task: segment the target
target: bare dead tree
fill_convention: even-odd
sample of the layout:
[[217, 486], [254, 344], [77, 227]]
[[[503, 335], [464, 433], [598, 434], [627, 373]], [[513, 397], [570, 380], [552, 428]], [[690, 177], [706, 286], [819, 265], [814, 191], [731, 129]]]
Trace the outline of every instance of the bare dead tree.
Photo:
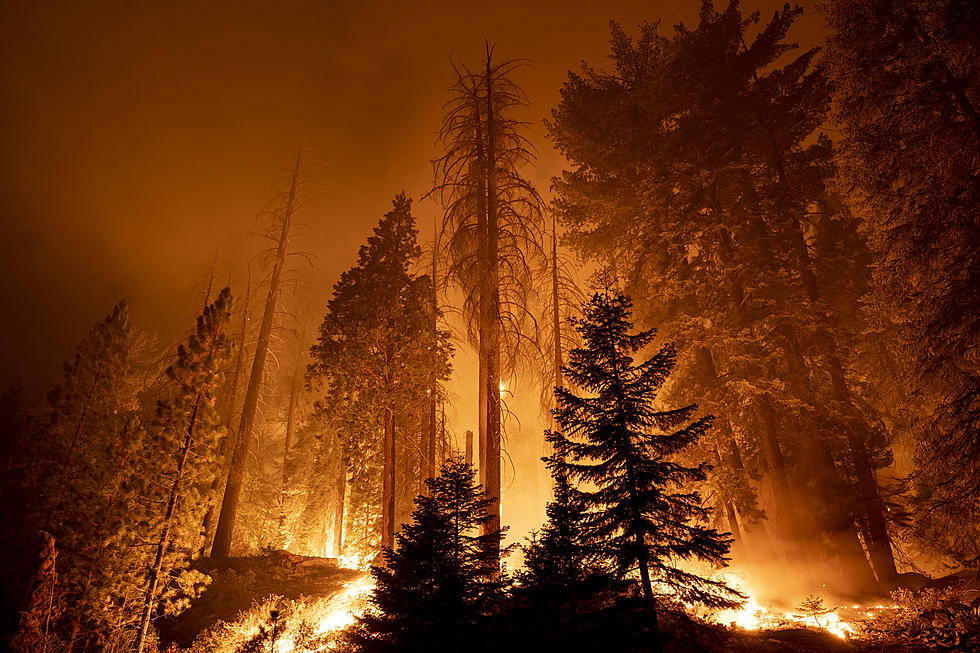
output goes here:
[[289, 239], [294, 216], [300, 204], [298, 193], [302, 156], [302, 149], [297, 154], [288, 189], [281, 207], [276, 216], [279, 229], [278, 240], [273, 257], [267, 296], [255, 350], [239, 426], [235, 439], [231, 462], [211, 553], [212, 557], [227, 558], [230, 551], [252, 431], [254, 426], [265, 366], [287, 259]]
[[500, 381], [512, 375], [520, 362], [538, 350], [538, 324], [529, 308], [534, 279], [544, 265], [542, 200], [520, 171], [534, 160], [533, 148], [524, 134], [526, 123], [512, 117], [515, 112], [528, 106], [527, 97], [510, 75], [525, 62], [518, 60], [494, 62], [492, 45], [487, 44], [484, 62], [477, 70], [454, 64], [457, 81], [451, 88], [439, 137], [446, 153], [434, 163], [434, 187], [430, 194], [440, 198], [444, 211], [440, 234], [447, 263], [443, 283], [457, 287], [463, 294], [462, 311], [470, 343], [479, 351], [479, 422], [480, 480], [492, 501], [486, 533], [499, 529], [501, 426]]

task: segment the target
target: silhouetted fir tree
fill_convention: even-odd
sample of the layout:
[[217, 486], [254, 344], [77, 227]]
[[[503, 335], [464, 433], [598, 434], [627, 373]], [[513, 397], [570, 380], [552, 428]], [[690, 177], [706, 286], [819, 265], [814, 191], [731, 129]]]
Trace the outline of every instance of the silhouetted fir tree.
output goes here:
[[[539, 607], [543, 603], [570, 603], [574, 615], [574, 602], [580, 597], [611, 581], [587, 536], [586, 528], [588, 516], [585, 504], [572, 488], [559, 458], [553, 456], [544, 459], [552, 471], [554, 499], [546, 506], [547, 521], [524, 548], [524, 567], [517, 575], [518, 587], [515, 592]], [[549, 440], [557, 436], [549, 430], [547, 436]]]
[[623, 293], [597, 292], [583, 308], [584, 319], [573, 321], [585, 344], [570, 353], [570, 361], [564, 371], [573, 386], [590, 394], [577, 394], [566, 388], [557, 388], [555, 416], [560, 429], [548, 436], [561, 460], [554, 467], [576, 485], [575, 494], [587, 512], [587, 541], [621, 579], [639, 571], [643, 595], [651, 610], [653, 629], [658, 630], [655, 586], [684, 601], [714, 607], [729, 607], [739, 604], [740, 595], [723, 583], [678, 568], [677, 562], [692, 560], [723, 566], [732, 541], [729, 535], [705, 526], [711, 510], [703, 506], [700, 495], [686, 486], [706, 480], [706, 462], [690, 468], [677, 461], [676, 454], [698, 440], [711, 425], [711, 416], [695, 418], [696, 405], [670, 410], [656, 410], [654, 403], [675, 362], [677, 353], [670, 344], [642, 363], [634, 363], [634, 355], [654, 340], [654, 329], [631, 334], [631, 302]]
[[426, 479], [427, 493], [416, 497], [412, 519], [397, 536], [397, 549], [385, 551], [387, 566], [372, 569], [377, 584], [372, 599], [373, 609], [359, 619], [347, 636], [353, 650], [365, 652], [398, 651], [448, 651], [481, 648], [480, 631], [482, 620], [496, 609], [502, 598], [507, 579], [497, 572], [496, 556], [501, 544], [501, 530], [480, 534], [479, 530], [492, 517], [487, 513], [492, 501], [475, 484], [473, 467], [457, 459], [446, 462], [435, 479]]
[[588, 536], [587, 525], [588, 515], [584, 502], [571, 486], [558, 457], [554, 455], [544, 459], [553, 475], [553, 499], [546, 508], [547, 520], [540, 532], [532, 535], [527, 545], [523, 546], [524, 567], [517, 572], [513, 592], [513, 613], [509, 617], [507, 626], [521, 637], [528, 649], [555, 647], [564, 650], [605, 650], [604, 633], [598, 627], [601, 618], [598, 613], [613, 602], [625, 586], [615, 580], [608, 565], [597, 552]]

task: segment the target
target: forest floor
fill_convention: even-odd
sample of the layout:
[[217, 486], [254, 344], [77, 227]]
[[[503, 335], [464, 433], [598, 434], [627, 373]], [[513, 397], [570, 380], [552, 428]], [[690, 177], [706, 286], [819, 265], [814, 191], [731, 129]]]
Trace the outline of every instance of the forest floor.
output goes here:
[[337, 593], [348, 583], [364, 575], [364, 572], [340, 567], [336, 559], [300, 556], [277, 550], [267, 555], [223, 560], [201, 559], [195, 567], [212, 578], [210, 585], [187, 609], [175, 617], [169, 617], [156, 622], [163, 645], [175, 644], [182, 648], [189, 647], [197, 636], [221, 622], [234, 623], [241, 614], [274, 597], [296, 600], [305, 597], [329, 597]]
[[[365, 572], [340, 567], [336, 559], [299, 556], [281, 550], [266, 555], [217, 561], [205, 559], [198, 562], [197, 569], [213, 578], [208, 587], [181, 615], [160, 620], [157, 624], [163, 650], [171, 644], [186, 650], [200, 636], [226, 624], [241, 624], [246, 631], [272, 607], [301, 599], [328, 599], [335, 602], [345, 587], [364, 584]], [[749, 630], [696, 621], [682, 614], [667, 618], [666, 630], [671, 633], [664, 648], [665, 653], [714, 652], [737, 653], [917, 653], [927, 651], [980, 651], [980, 615], [959, 616], [955, 625], [939, 611], [931, 610], [914, 618], [908, 612], [894, 615], [892, 625], [873, 634], [858, 629], [854, 636], [843, 639], [822, 629], [795, 627]], [[237, 650], [226, 632], [209, 641], [226, 640], [218, 650]]]

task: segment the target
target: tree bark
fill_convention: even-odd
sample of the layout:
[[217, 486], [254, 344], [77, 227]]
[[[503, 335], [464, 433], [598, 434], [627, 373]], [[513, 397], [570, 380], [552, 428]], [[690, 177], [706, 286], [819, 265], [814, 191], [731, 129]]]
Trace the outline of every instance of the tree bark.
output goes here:
[[289, 480], [287, 470], [290, 449], [293, 443], [295, 430], [295, 414], [299, 391], [299, 383], [301, 376], [301, 368], [298, 364], [294, 371], [287, 410], [285, 439], [284, 444], [279, 504], [279, 532], [280, 548], [285, 549], [287, 542], [286, 524], [287, 518], [287, 493]]
[[334, 557], [339, 558], [343, 555], [343, 543], [344, 523], [347, 477], [347, 460], [341, 459], [335, 483], [335, 491], [336, 501], [334, 509], [333, 532], [333, 551]]
[[764, 453], [774, 488], [777, 506], [786, 531], [792, 540], [799, 542], [801, 538], [799, 518], [792, 490], [789, 482], [777, 433], [776, 419], [771, 399], [766, 392], [753, 397], [753, 405], [762, 435]]
[[[494, 115], [492, 77], [489, 50], [486, 59], [487, 124], [487, 149], [486, 153], [487, 167], [487, 265], [488, 301], [485, 330], [488, 342], [487, 350], [486, 375], [487, 414], [486, 423], [486, 471], [485, 476], [489, 519], [483, 524], [483, 533], [488, 534], [500, 530], [501, 479], [500, 474], [501, 437], [500, 374], [500, 304], [498, 258], [498, 229], [496, 171], [496, 119]], [[492, 545], [493, 553], [499, 567], [499, 541], [494, 538]]]
[[394, 544], [395, 518], [395, 459], [394, 415], [393, 410], [390, 406], [385, 408], [384, 421], [384, 453], [382, 499], [382, 546], [393, 550]]
[[275, 315], [281, 277], [285, 263], [287, 245], [292, 219], [296, 206], [296, 195], [302, 154], [298, 152], [292, 176], [287, 202], [283, 213], [281, 230], [269, 285], [267, 297], [241, 416], [239, 429], [236, 435], [232, 458], [211, 554], [215, 558], [223, 559], [229, 557], [252, 431], [254, 425], [265, 365]]
[[[438, 391], [435, 374], [431, 373], [429, 381], [429, 409], [427, 435], [427, 439], [425, 451], [426, 465], [424, 478], [434, 478], [436, 474], [437, 409]], [[435, 228], [432, 255], [432, 294], [431, 315], [433, 335], [433, 347], [438, 340], [438, 312], [437, 277], [438, 228]]]
[[563, 387], [563, 376], [562, 372], [563, 360], [561, 334], [559, 279], [558, 266], [556, 212], [553, 216], [552, 250], [551, 254], [552, 280], [553, 325], [554, 349], [553, 355], [554, 369], [554, 381], [555, 387]]

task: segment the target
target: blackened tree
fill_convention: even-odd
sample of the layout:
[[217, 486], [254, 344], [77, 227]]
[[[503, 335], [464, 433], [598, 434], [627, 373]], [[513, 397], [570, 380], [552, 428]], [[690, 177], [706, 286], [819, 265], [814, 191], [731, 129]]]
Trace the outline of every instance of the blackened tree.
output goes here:
[[[608, 564], [596, 550], [588, 536], [588, 513], [584, 502], [571, 486], [560, 458], [553, 454], [544, 459], [553, 475], [553, 498], [546, 507], [547, 520], [538, 533], [534, 533], [523, 548], [524, 565], [516, 574], [516, 584], [513, 590], [513, 612], [510, 626], [521, 633], [529, 650], [543, 647], [566, 648], [585, 650], [586, 637], [590, 642], [602, 637], [589, 626], [595, 622], [590, 617], [611, 603], [623, 587], [614, 579]], [[609, 642], [603, 642], [600, 651]]]
[[654, 329], [632, 333], [631, 302], [623, 293], [597, 292], [583, 308], [584, 319], [574, 321], [584, 345], [573, 350], [564, 372], [573, 385], [590, 394], [577, 394], [566, 388], [557, 388], [555, 416], [560, 429], [548, 437], [561, 461], [555, 467], [577, 485], [575, 491], [587, 511], [588, 541], [621, 578], [639, 570], [643, 595], [650, 608], [656, 630], [655, 583], [683, 600], [718, 607], [738, 606], [740, 595], [725, 584], [678, 568], [677, 562], [693, 559], [716, 565], [725, 564], [732, 539], [705, 524], [711, 511], [703, 506], [699, 493], [688, 486], [706, 480], [706, 462], [688, 468], [677, 460], [677, 454], [703, 436], [711, 424], [711, 416], [695, 417], [696, 405], [670, 410], [656, 410], [654, 403], [676, 360], [676, 352], [670, 344], [642, 363], [634, 363], [634, 355], [654, 340]]
[[494, 610], [502, 599], [506, 578], [497, 573], [497, 557], [502, 537], [502, 531], [479, 532], [490, 519], [491, 498], [475, 484], [473, 467], [458, 459], [446, 461], [436, 479], [426, 479], [427, 493], [416, 497], [412, 519], [397, 536], [398, 549], [385, 551], [387, 566], [372, 569], [377, 584], [372, 599], [373, 609], [358, 619], [348, 636], [349, 642], [357, 652], [462, 650], [472, 645], [483, 618]]

